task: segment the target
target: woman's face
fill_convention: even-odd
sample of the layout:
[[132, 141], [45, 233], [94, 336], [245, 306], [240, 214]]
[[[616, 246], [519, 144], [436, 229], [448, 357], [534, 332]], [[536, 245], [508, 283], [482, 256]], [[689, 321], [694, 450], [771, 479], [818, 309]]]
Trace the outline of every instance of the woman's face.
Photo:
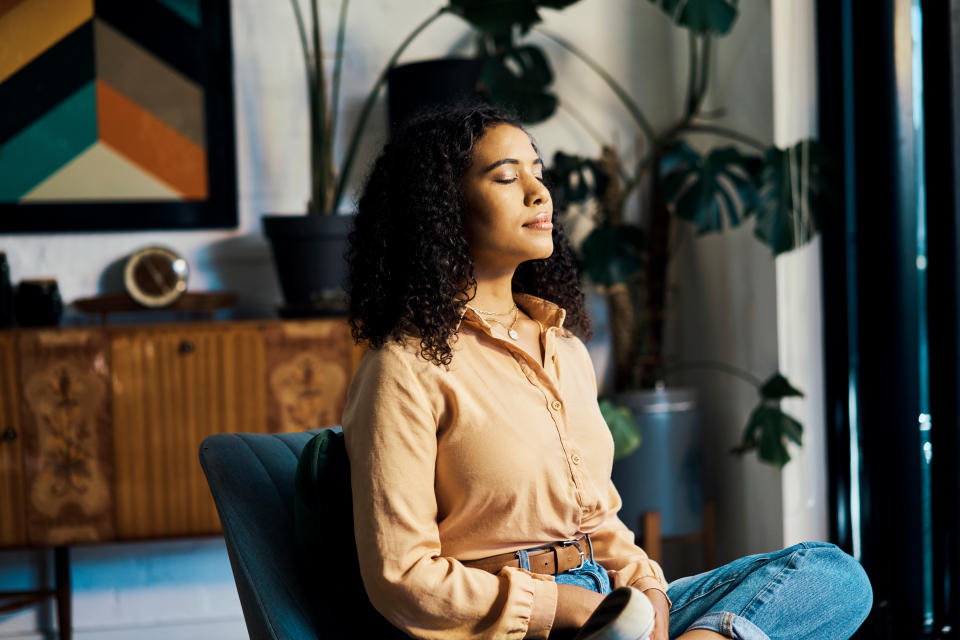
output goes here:
[[553, 252], [552, 229], [552, 201], [543, 181], [543, 163], [528, 136], [523, 130], [508, 124], [490, 126], [474, 146], [471, 163], [461, 183], [465, 202], [464, 231], [476, 267], [481, 270], [513, 269], [523, 261], [548, 258]]

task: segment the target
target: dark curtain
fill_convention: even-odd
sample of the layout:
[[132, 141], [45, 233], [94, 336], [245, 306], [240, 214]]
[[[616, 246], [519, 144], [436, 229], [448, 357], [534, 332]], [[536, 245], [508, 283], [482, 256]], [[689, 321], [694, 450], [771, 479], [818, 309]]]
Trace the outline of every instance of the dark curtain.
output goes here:
[[836, 156], [838, 168], [837, 206], [823, 217], [823, 256], [831, 534], [835, 542], [861, 559], [874, 587], [874, 610], [859, 635], [864, 638], [954, 637], [958, 595], [950, 585], [957, 572], [958, 512], [958, 343], [957, 339], [958, 209], [953, 185], [958, 184], [956, 122], [959, 0], [873, 0], [818, 0], [818, 40], [821, 138]]

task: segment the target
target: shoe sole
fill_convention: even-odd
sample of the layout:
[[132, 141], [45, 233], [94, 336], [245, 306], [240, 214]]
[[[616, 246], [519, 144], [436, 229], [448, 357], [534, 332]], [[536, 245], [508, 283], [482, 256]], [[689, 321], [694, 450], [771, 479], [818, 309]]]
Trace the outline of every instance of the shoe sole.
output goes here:
[[573, 640], [646, 640], [653, 631], [655, 624], [655, 611], [648, 598], [639, 591], [631, 587], [622, 587], [615, 590], [605, 598], [578, 633]]

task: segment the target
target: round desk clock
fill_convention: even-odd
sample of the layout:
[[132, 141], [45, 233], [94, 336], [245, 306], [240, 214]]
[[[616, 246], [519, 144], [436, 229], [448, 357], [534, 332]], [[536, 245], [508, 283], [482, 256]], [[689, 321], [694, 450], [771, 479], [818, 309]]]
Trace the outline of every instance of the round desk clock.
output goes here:
[[189, 268], [185, 259], [173, 250], [158, 246], [149, 246], [135, 252], [127, 259], [124, 270], [124, 285], [127, 292], [135, 301], [149, 308], [161, 308], [173, 304], [186, 292]]

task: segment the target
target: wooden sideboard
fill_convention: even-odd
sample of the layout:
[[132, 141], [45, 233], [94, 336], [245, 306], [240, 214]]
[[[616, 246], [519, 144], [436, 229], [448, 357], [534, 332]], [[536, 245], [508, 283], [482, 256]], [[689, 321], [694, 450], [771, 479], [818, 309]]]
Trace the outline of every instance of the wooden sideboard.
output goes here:
[[339, 424], [348, 384], [363, 352], [352, 343], [347, 323], [342, 318], [302, 321], [269, 320], [0, 331], [0, 547], [47, 547], [100, 542], [218, 534], [219, 520], [197, 458], [200, 442], [209, 434], [224, 432], [277, 432], [303, 430]]

